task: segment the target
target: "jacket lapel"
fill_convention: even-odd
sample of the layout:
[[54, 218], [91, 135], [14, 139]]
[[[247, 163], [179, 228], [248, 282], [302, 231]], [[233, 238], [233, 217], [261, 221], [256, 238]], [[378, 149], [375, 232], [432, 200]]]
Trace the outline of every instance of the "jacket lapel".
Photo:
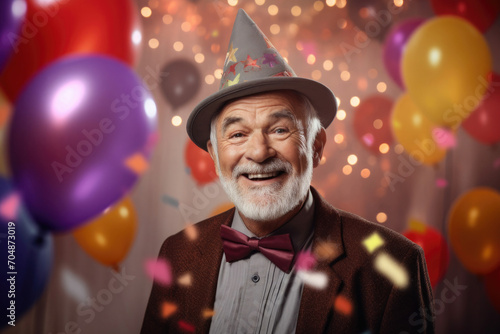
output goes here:
[[342, 236], [342, 224], [340, 216], [337, 211], [320, 196], [315, 189], [311, 187], [315, 203], [315, 227], [312, 246], [313, 252], [319, 258], [315, 271], [321, 272], [326, 274], [328, 278], [327, 288], [319, 290], [304, 284], [297, 325], [296, 333], [319, 333], [323, 332], [328, 320], [331, 316], [332, 309], [335, 298], [342, 288], [343, 284], [341, 276], [335, 272], [335, 263], [344, 258], [345, 254]]
[[201, 305], [192, 309], [202, 309], [202, 319], [208, 321], [202, 321], [197, 327], [203, 333], [208, 333], [211, 322], [211, 316], [214, 306], [219, 271], [223, 253], [222, 242], [220, 236], [220, 227], [222, 224], [230, 226], [231, 225], [235, 210], [233, 209], [221, 214], [214, 224], [211, 224], [207, 230], [201, 232], [199, 243], [196, 244], [201, 256], [195, 258], [199, 259], [194, 267], [194, 275], [203, 283], [198, 285], [198, 289], [194, 291], [198, 298], [195, 298], [200, 301]]

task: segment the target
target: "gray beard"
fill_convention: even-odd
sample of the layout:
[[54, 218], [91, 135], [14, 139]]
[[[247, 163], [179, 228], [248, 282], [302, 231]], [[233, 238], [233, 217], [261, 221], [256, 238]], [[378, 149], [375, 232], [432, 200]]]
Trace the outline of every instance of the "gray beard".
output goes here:
[[[225, 192], [241, 214], [250, 219], [257, 221], [268, 221], [277, 219], [284, 216], [298, 206], [306, 196], [312, 180], [313, 168], [312, 156], [311, 152], [307, 152], [307, 165], [302, 175], [292, 175], [293, 169], [291, 164], [276, 158], [264, 165], [253, 163], [249, 163], [243, 166], [236, 166], [232, 173], [231, 177], [224, 176], [220, 171], [220, 165], [217, 163], [222, 186]], [[238, 184], [237, 180], [238, 176], [244, 173], [266, 173], [279, 170], [289, 174], [284, 184], [276, 183], [266, 186], [255, 186], [244, 189]]]

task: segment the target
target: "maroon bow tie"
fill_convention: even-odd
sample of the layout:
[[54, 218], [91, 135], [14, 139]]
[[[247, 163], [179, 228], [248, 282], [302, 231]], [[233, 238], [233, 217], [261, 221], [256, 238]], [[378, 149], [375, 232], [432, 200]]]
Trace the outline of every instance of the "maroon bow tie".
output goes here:
[[265, 237], [260, 239], [256, 238], [250, 238], [244, 234], [233, 229], [225, 225], [221, 225], [221, 236], [223, 243], [223, 249], [226, 256], [226, 261], [230, 263], [245, 258], [254, 251], [259, 251], [284, 272], [289, 273], [294, 254], [289, 234], [284, 234]]

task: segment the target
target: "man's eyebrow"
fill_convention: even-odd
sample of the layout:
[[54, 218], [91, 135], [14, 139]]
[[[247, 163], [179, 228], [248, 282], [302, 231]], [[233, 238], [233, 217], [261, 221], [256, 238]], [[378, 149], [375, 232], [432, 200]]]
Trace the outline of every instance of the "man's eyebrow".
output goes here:
[[229, 126], [235, 123], [237, 123], [243, 121], [243, 118], [239, 117], [228, 117], [224, 119], [222, 123], [222, 133], [224, 134]]
[[296, 116], [290, 111], [286, 109], [284, 109], [273, 113], [270, 115], [269, 116], [270, 118], [279, 119], [286, 118], [294, 122], [296, 122]]

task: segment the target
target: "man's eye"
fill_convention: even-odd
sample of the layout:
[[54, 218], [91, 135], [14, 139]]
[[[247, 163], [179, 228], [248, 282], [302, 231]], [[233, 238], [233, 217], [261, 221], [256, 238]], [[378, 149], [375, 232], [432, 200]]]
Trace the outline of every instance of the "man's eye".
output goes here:
[[243, 137], [243, 134], [241, 133], [236, 133], [232, 135], [231, 134], [230, 138], [239, 138]]
[[284, 134], [288, 132], [287, 129], [283, 128], [277, 128], [277, 129], [273, 131], [277, 134]]

